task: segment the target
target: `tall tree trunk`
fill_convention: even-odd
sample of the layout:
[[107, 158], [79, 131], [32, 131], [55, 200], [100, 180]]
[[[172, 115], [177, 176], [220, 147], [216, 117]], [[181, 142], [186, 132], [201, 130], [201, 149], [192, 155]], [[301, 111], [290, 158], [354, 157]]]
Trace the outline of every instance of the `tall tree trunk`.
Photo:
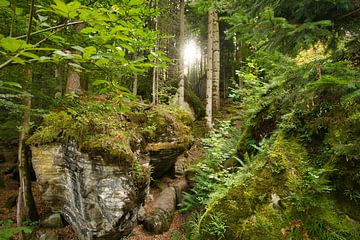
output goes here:
[[80, 73], [76, 71], [74, 71], [76, 70], [72, 67], [71, 66], [68, 72], [66, 88], [66, 94], [77, 94], [81, 93], [81, 86], [80, 77]]
[[185, 23], [184, 6], [184, 0], [180, 0], [180, 24], [179, 47], [178, 51], [179, 55], [179, 80], [178, 93], [179, 97], [178, 102], [180, 106], [184, 106], [184, 58], [184, 27]]
[[207, 54], [207, 71], [206, 92], [206, 117], [205, 115], [207, 127], [210, 129], [212, 128], [212, 97], [213, 95], [212, 91], [213, 85], [212, 87], [213, 79], [213, 22], [215, 9], [209, 9], [208, 14], [208, 33]]
[[[30, 93], [26, 93], [28, 94], [23, 98], [23, 103], [25, 108], [19, 137], [18, 154], [18, 163], [20, 184], [19, 191], [18, 202], [17, 211], [18, 209], [17, 218], [17, 223], [19, 227], [24, 219], [27, 220], [34, 221], [38, 219], [38, 216], [36, 208], [34, 199], [32, 193], [30, 175], [30, 166], [29, 159], [25, 155], [25, 140], [28, 134], [30, 125], [31, 107], [31, 98]], [[26, 84], [31, 84], [32, 80], [32, 69], [26, 67], [24, 76]]]
[[[82, 93], [80, 72], [76, 71], [74, 67], [70, 67], [68, 72], [66, 88], [65, 93], [68, 94], [80, 94]], [[75, 30], [78, 34], [84, 27], [85, 29], [85, 24], [79, 24], [75, 26]], [[80, 54], [79, 50], [75, 52], [78, 54]]]
[[[28, 158], [25, 157], [25, 140], [28, 134], [30, 125], [31, 107], [31, 96], [28, 91], [23, 98], [24, 111], [22, 123], [19, 136], [18, 155], [18, 159], [19, 175], [20, 183], [17, 206], [17, 225], [20, 227], [24, 219], [34, 221], [38, 219], [38, 216], [34, 199], [32, 193]], [[32, 27], [32, 23], [34, 12], [35, 0], [32, 0], [30, 7], [29, 22], [26, 40], [26, 44], [30, 42], [30, 36]], [[25, 68], [24, 79], [25, 84], [27, 88], [28, 88], [32, 81], [32, 68]]]
[[137, 96], [135, 95], [137, 95], [138, 85], [138, 76], [136, 73], [134, 76], [132, 91], [133, 95]]
[[220, 50], [219, 29], [218, 14], [215, 10], [213, 13], [213, 109], [217, 112], [220, 108]]
[[[154, 104], [158, 104], [158, 88], [159, 80], [158, 67], [155, 66], [153, 69], [152, 95], [152, 103]], [[154, 21], [155, 25], [154, 26], [154, 30], [157, 31], [158, 29], [158, 17], [155, 17]], [[157, 9], [158, 7], [158, 0], [155, 0], [152, 2], [153, 8]], [[156, 52], [157, 51], [157, 47], [158, 43], [157, 40], [154, 47], [154, 51]], [[156, 61], [155, 59], [155, 63], [157, 63]]]
[[62, 80], [63, 72], [61, 66], [62, 66], [61, 64], [57, 64], [55, 67], [54, 73], [55, 77], [56, 85], [56, 90], [55, 97], [58, 98], [62, 97]]

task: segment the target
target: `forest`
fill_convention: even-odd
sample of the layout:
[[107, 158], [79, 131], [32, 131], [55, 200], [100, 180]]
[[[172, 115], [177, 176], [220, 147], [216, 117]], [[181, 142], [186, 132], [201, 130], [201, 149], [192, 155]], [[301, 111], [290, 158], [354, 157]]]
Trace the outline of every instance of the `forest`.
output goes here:
[[0, 0], [0, 240], [63, 240], [241, 240], [360, 240], [360, 0], [76, 0]]

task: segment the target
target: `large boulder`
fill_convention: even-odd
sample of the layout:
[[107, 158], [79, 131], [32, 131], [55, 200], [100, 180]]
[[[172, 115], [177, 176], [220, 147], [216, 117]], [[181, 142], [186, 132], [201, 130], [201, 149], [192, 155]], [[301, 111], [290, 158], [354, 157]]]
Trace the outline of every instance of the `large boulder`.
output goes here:
[[34, 169], [36, 173], [42, 197], [45, 203], [50, 207], [52, 211], [61, 213], [65, 220], [72, 225], [80, 239], [118, 239], [122, 236], [130, 233], [135, 222], [138, 210], [147, 190], [147, 183], [143, 186], [136, 185], [132, 177], [130, 172], [125, 169], [121, 165], [108, 162], [99, 155], [94, 155], [80, 152], [77, 148], [75, 141], [71, 140], [66, 144], [50, 144], [32, 148], [33, 157], [32, 161]]
[[187, 113], [174, 107], [162, 106], [130, 105], [131, 112], [125, 114], [119, 113], [113, 102], [91, 102], [83, 102], [80, 106], [53, 113], [45, 117], [43, 126], [27, 141], [32, 147], [32, 161], [44, 202], [51, 208], [54, 213], [60, 213], [73, 227], [80, 239], [118, 239], [130, 233], [137, 220], [138, 210], [143, 204], [147, 194], [151, 177], [159, 177], [174, 168], [174, 164], [178, 156], [190, 146], [192, 139], [189, 126], [191, 119]]

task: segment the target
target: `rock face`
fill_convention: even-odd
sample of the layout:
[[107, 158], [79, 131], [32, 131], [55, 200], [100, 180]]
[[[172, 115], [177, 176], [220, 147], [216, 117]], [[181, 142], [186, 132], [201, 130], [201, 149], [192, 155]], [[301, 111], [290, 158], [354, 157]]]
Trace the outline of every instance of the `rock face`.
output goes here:
[[152, 177], [155, 179], [159, 179], [167, 173], [172, 171], [175, 175], [175, 164], [179, 155], [184, 152], [185, 148], [182, 144], [178, 144], [175, 142], [162, 142], [160, 143], [156, 143], [148, 144], [147, 150], [149, 154], [150, 158], [150, 164], [153, 168]]
[[152, 169], [154, 178], [161, 176], [173, 168], [179, 154], [188, 148], [192, 142], [190, 125], [192, 121], [187, 113], [173, 106], [148, 106], [134, 102], [129, 104], [130, 112], [125, 115], [118, 112], [120, 105], [116, 107], [114, 101], [102, 99], [93, 99], [85, 97], [78, 106], [54, 112], [44, 117], [43, 125], [26, 141], [32, 148], [32, 161], [44, 202], [52, 209], [53, 213], [60, 213], [73, 227], [80, 239], [104, 239], [109, 240], [118, 239], [130, 233], [138, 217], [138, 210], [144, 202], [148, 192]]
[[155, 202], [153, 211], [147, 215], [145, 219], [144, 224], [145, 229], [152, 233], [159, 234], [164, 232], [168, 230], [172, 221], [175, 210], [177, 197], [176, 196], [176, 191], [174, 187], [168, 187], [163, 190], [158, 198]]
[[138, 210], [147, 190], [147, 184], [141, 188], [141, 186], [136, 186], [133, 179], [130, 174], [124, 167], [119, 164], [109, 163], [100, 156], [79, 152], [76, 146], [75, 141], [71, 140], [65, 144], [50, 144], [32, 148], [33, 157], [32, 162], [40, 187], [43, 199], [53, 212], [59, 212], [73, 227], [78, 236], [82, 239], [118, 239], [122, 236], [130, 233], [136, 220]]

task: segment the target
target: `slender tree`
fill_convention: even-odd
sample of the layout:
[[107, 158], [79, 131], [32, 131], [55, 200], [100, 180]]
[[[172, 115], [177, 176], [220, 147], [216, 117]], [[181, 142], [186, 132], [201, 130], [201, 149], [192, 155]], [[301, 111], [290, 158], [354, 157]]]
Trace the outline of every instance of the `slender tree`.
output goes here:
[[208, 128], [211, 129], [212, 127], [212, 110], [213, 84], [213, 31], [214, 23], [213, 25], [215, 10], [211, 7], [208, 11], [208, 33], [207, 54], [207, 66], [206, 97], [206, 123]]
[[213, 41], [213, 71], [213, 109], [217, 112], [220, 108], [220, 47], [219, 30], [218, 13], [215, 11], [213, 11]]
[[[34, 199], [32, 194], [29, 165], [28, 159], [25, 155], [25, 140], [28, 134], [30, 125], [31, 107], [31, 96], [29, 92], [27, 92], [23, 98], [24, 112], [20, 131], [18, 149], [18, 163], [20, 183], [17, 206], [17, 225], [21, 226], [24, 219], [34, 221], [38, 219], [38, 216], [36, 208]], [[30, 41], [30, 34], [31, 32], [34, 13], [35, 0], [32, 0], [30, 7], [29, 22], [26, 39], [27, 45]], [[25, 67], [24, 80], [26, 85], [30, 85], [33, 77], [32, 70], [30, 67]]]
[[179, 50], [178, 48], [179, 56], [179, 84], [178, 89], [179, 101], [179, 105], [182, 106], [184, 105], [184, 29], [185, 23], [184, 4], [184, 0], [180, 0], [180, 26], [179, 45]]

